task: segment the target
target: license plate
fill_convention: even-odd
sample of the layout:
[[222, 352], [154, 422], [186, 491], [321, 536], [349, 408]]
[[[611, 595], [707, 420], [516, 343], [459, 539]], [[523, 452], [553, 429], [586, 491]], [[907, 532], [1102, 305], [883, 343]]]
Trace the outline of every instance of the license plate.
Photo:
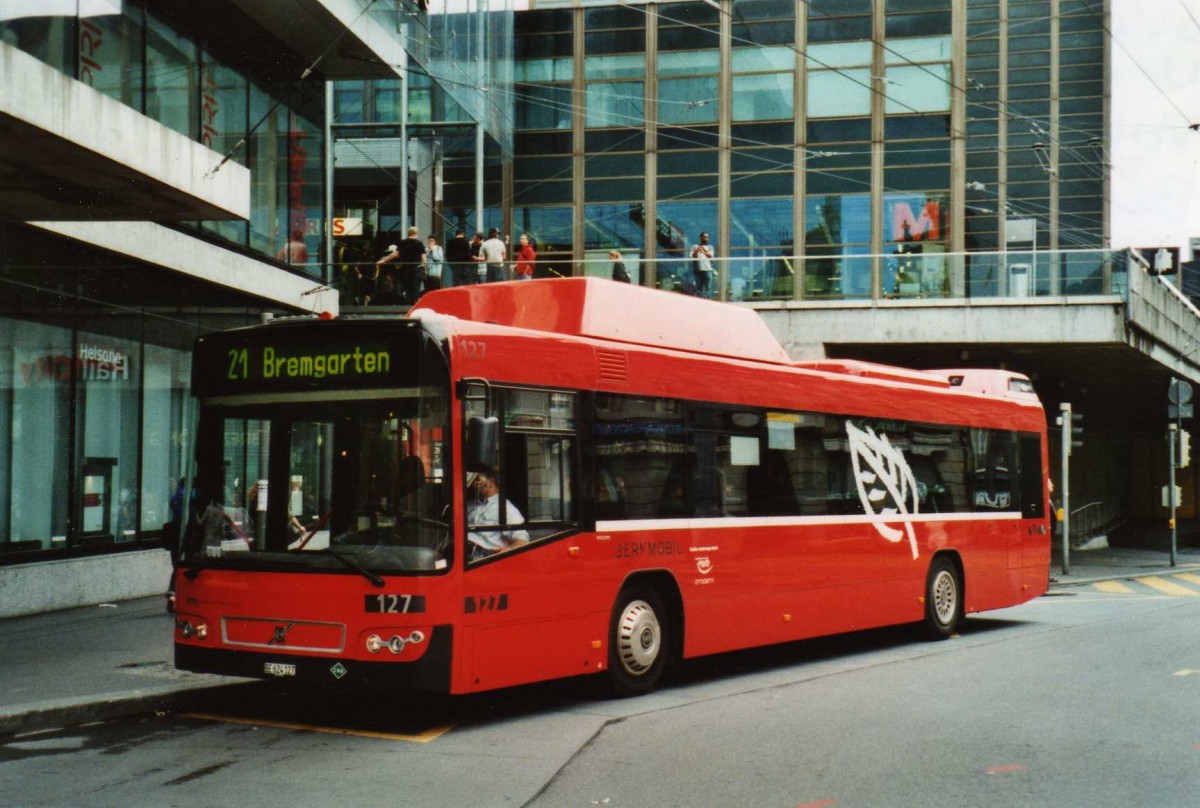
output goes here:
[[279, 677], [294, 677], [296, 674], [296, 666], [293, 664], [266, 662], [264, 665], [264, 674], [268, 676]]

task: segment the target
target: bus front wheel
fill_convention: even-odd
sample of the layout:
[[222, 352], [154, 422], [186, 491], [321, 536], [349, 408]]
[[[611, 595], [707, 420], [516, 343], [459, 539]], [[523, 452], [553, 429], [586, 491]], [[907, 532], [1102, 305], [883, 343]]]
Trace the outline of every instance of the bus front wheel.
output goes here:
[[962, 617], [963, 607], [962, 581], [955, 563], [947, 556], [938, 556], [933, 560], [928, 573], [925, 602], [925, 626], [932, 639], [939, 640], [948, 638], [954, 634]]
[[610, 639], [608, 657], [608, 675], [614, 691], [620, 696], [632, 696], [646, 693], [654, 689], [667, 666], [671, 644], [671, 628], [664, 603], [659, 593], [650, 587], [635, 585], [622, 590], [615, 603], [610, 625]]

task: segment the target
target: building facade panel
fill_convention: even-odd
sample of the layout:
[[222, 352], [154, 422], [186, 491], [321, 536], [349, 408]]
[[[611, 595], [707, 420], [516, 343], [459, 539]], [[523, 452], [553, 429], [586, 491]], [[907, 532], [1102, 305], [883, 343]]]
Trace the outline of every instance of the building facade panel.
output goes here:
[[[583, 119], [584, 142], [541, 143], [538, 156], [561, 167], [556, 176], [571, 177], [563, 161], [569, 157], [585, 180], [575, 223], [586, 239], [569, 247], [578, 272], [604, 274], [607, 265], [596, 257], [613, 248], [644, 268], [642, 281], [679, 289], [693, 274], [689, 252], [703, 230], [728, 242], [716, 244], [721, 297], [732, 300], [897, 298], [1008, 295], [1001, 279], [970, 275], [944, 256], [953, 251], [1027, 250], [1030, 264], [1048, 249], [1104, 247], [1103, 201], [1109, 178], [1103, 154], [1103, 18], [1080, 9], [1060, 10], [1053, 0], [924, 0], [917, 2], [796, 3], [774, 0], [730, 0], [719, 4], [651, 3], [620, 7], [590, 4], [576, 12], [538, 7], [515, 14], [517, 34], [535, 40], [545, 30], [566, 44], [572, 31], [586, 44], [582, 54], [516, 47], [517, 75], [551, 75], [563, 94], [559, 107]], [[547, 122], [542, 95], [517, 95], [517, 182], [513, 206], [524, 210], [566, 204], [567, 194], [553, 196], [530, 170], [521, 147], [566, 121]], [[644, 232], [641, 245], [613, 235], [612, 217], [621, 216]], [[1037, 277], [1036, 294], [1049, 294], [1059, 278], [1049, 265]], [[644, 192], [632, 175], [644, 154]], [[720, 37], [722, 14], [730, 18], [728, 38]], [[568, 87], [584, 89], [566, 105]], [[591, 135], [614, 132], [605, 143]], [[792, 232], [803, 221], [803, 239]]]

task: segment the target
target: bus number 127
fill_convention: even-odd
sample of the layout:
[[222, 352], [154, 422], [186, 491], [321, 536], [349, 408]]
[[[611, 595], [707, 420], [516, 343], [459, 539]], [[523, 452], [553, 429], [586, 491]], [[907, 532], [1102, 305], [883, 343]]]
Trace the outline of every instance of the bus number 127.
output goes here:
[[421, 595], [395, 594], [365, 595], [365, 611], [369, 613], [421, 613], [425, 611], [425, 597]]

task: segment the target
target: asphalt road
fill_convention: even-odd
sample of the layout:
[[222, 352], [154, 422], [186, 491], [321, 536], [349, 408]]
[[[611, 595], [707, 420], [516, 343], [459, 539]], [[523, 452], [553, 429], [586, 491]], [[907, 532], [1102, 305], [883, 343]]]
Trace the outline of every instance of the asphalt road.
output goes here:
[[909, 628], [869, 632], [690, 662], [666, 688], [640, 699], [609, 700], [596, 680], [576, 680], [463, 699], [435, 699], [379, 694], [351, 701], [255, 684], [238, 689], [200, 714], [154, 716], [0, 739], [0, 805], [7, 806], [583, 806], [1015, 806], [1196, 806], [1200, 800], [1200, 597], [1174, 597], [1132, 584], [1129, 592], [1109, 593], [1091, 587], [1060, 590], [1029, 605], [969, 620], [961, 637], [930, 644]]

